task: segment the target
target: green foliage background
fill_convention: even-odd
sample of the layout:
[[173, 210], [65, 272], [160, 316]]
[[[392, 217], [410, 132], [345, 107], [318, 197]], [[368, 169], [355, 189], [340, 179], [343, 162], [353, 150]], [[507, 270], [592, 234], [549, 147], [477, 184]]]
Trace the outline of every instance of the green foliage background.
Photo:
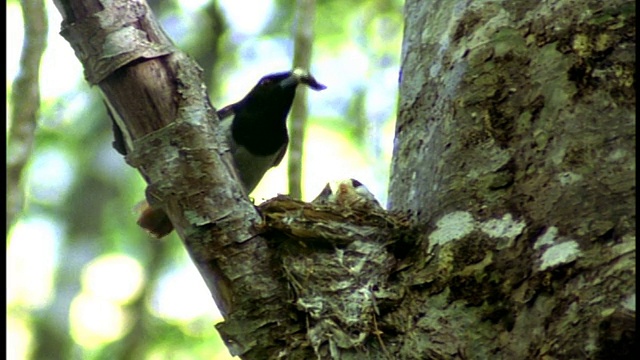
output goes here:
[[[25, 192], [24, 208], [14, 225], [7, 230], [7, 346], [9, 359], [222, 359], [230, 357], [213, 325], [221, 320], [214, 303], [175, 234], [162, 241], [152, 240], [135, 225], [135, 204], [143, 197], [145, 184], [135, 170], [127, 166], [111, 146], [111, 125], [97, 90], [89, 87], [82, 77], [81, 67], [69, 45], [58, 35], [61, 18], [51, 2], [46, 2], [49, 19], [48, 45], [41, 67], [41, 106], [36, 129], [34, 151], [26, 167], [20, 189], [6, 189]], [[317, 168], [305, 175], [304, 182], [337, 180], [329, 177], [332, 162], [340, 160], [330, 158], [321, 166], [312, 159], [332, 157], [357, 157], [360, 168], [342, 176], [358, 177], [384, 204], [393, 137], [403, 19], [401, 0], [317, 0], [312, 73], [330, 89], [309, 97], [310, 115], [304, 166]], [[175, 44], [196, 59], [204, 69], [214, 106], [219, 108], [240, 98], [263, 74], [291, 67], [296, 2], [291, 0], [202, 2], [196, 5], [167, 0], [149, 2]], [[13, 77], [17, 74], [23, 33], [18, 0], [7, 1], [8, 34], [7, 55], [7, 99], [11, 98]], [[258, 14], [264, 24], [257, 30], [244, 32], [233, 26], [253, 21], [247, 14], [259, 4], [270, 4], [268, 12]], [[286, 187], [273, 188], [267, 181], [260, 194], [254, 193], [257, 202], [285, 191]], [[306, 200], [312, 199], [321, 188], [316, 184], [304, 193]], [[231, 11], [232, 3], [239, 3], [246, 13]], [[7, 147], [8, 156], [22, 149]], [[7, 117], [7, 130], [12, 125]]]

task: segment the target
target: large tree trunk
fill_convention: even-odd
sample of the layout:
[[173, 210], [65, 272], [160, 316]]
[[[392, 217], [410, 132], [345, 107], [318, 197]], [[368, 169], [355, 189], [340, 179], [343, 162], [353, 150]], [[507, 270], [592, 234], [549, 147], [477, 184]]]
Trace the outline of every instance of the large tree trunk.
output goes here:
[[[129, 160], [150, 182], [148, 193], [167, 211], [226, 318], [218, 327], [231, 352], [247, 359], [287, 358], [398, 359], [530, 359], [621, 358], [635, 355], [635, 223], [634, 150], [635, 4], [621, 1], [583, 3], [567, 2], [473, 2], [408, 0], [405, 8], [406, 26], [402, 58], [401, 95], [390, 195], [391, 214], [372, 207], [358, 208], [304, 203], [281, 197], [263, 205], [259, 216], [238, 188], [224, 144], [217, 141], [215, 117], [203, 94], [198, 70], [172, 48], [145, 9], [123, 6], [124, 0], [105, 10], [97, 1], [59, 1], [65, 19], [64, 32], [87, 68], [87, 79], [101, 88], [129, 143]], [[120, 29], [100, 21], [135, 17]], [[129, 39], [150, 41], [117, 48], [112, 41]], [[114, 17], [110, 12], [124, 9], [126, 14]]]
[[405, 6], [405, 31], [402, 59], [401, 95], [390, 191], [390, 208], [412, 213], [416, 225], [426, 229], [415, 245], [421, 251], [412, 268], [402, 273], [410, 289], [398, 314], [380, 321], [405, 334], [401, 354], [407, 358], [548, 359], [616, 358], [633, 355], [635, 324], [635, 4], [628, 1], [461, 2], [408, 0]]

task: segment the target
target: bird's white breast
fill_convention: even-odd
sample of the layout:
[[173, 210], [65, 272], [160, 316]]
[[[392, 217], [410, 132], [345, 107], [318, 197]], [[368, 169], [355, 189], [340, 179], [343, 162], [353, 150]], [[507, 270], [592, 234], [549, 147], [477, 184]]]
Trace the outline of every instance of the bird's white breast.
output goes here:
[[272, 155], [264, 156], [259, 156], [252, 154], [245, 148], [236, 143], [231, 135], [231, 126], [234, 116], [231, 115], [221, 119], [221, 123], [222, 129], [225, 134], [239, 175], [247, 194], [251, 193], [258, 184], [266, 172], [273, 166], [276, 159], [280, 153], [279, 151]]

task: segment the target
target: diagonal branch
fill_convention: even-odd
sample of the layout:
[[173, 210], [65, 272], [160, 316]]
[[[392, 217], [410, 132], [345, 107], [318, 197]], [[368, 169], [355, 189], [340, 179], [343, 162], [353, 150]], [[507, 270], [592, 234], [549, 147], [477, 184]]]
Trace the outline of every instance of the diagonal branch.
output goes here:
[[86, 80], [101, 90], [111, 114], [124, 136], [127, 150], [126, 162], [138, 169], [148, 183], [147, 200], [154, 205], [162, 207], [169, 216], [211, 292], [226, 321], [218, 327], [233, 354], [264, 353], [256, 339], [280, 338], [291, 321], [287, 316], [286, 290], [279, 280], [279, 273], [271, 267], [268, 245], [258, 233], [262, 219], [244, 193], [233, 168], [231, 156], [218, 128], [218, 120], [207, 96], [200, 67], [191, 59], [175, 48], [154, 18], [146, 2], [119, 0], [57, 0], [56, 5], [63, 15], [62, 34], [70, 43], [84, 67]]

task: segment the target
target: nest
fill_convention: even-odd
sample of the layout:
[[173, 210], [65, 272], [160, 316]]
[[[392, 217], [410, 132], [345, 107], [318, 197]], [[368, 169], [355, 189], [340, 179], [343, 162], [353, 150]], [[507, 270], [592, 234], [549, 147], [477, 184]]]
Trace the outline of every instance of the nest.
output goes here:
[[306, 203], [281, 195], [262, 204], [259, 209], [265, 219], [266, 236], [277, 250], [281, 268], [292, 292], [293, 303], [297, 310], [307, 315], [307, 338], [319, 358], [339, 358], [342, 349], [359, 349], [364, 351], [371, 334], [375, 335], [383, 347], [375, 317], [380, 316], [380, 306], [387, 302], [396, 302], [402, 295], [388, 287], [388, 277], [396, 265], [397, 260], [393, 250], [402, 240], [408, 226], [407, 219], [389, 213], [375, 203], [342, 204], [330, 203]]

